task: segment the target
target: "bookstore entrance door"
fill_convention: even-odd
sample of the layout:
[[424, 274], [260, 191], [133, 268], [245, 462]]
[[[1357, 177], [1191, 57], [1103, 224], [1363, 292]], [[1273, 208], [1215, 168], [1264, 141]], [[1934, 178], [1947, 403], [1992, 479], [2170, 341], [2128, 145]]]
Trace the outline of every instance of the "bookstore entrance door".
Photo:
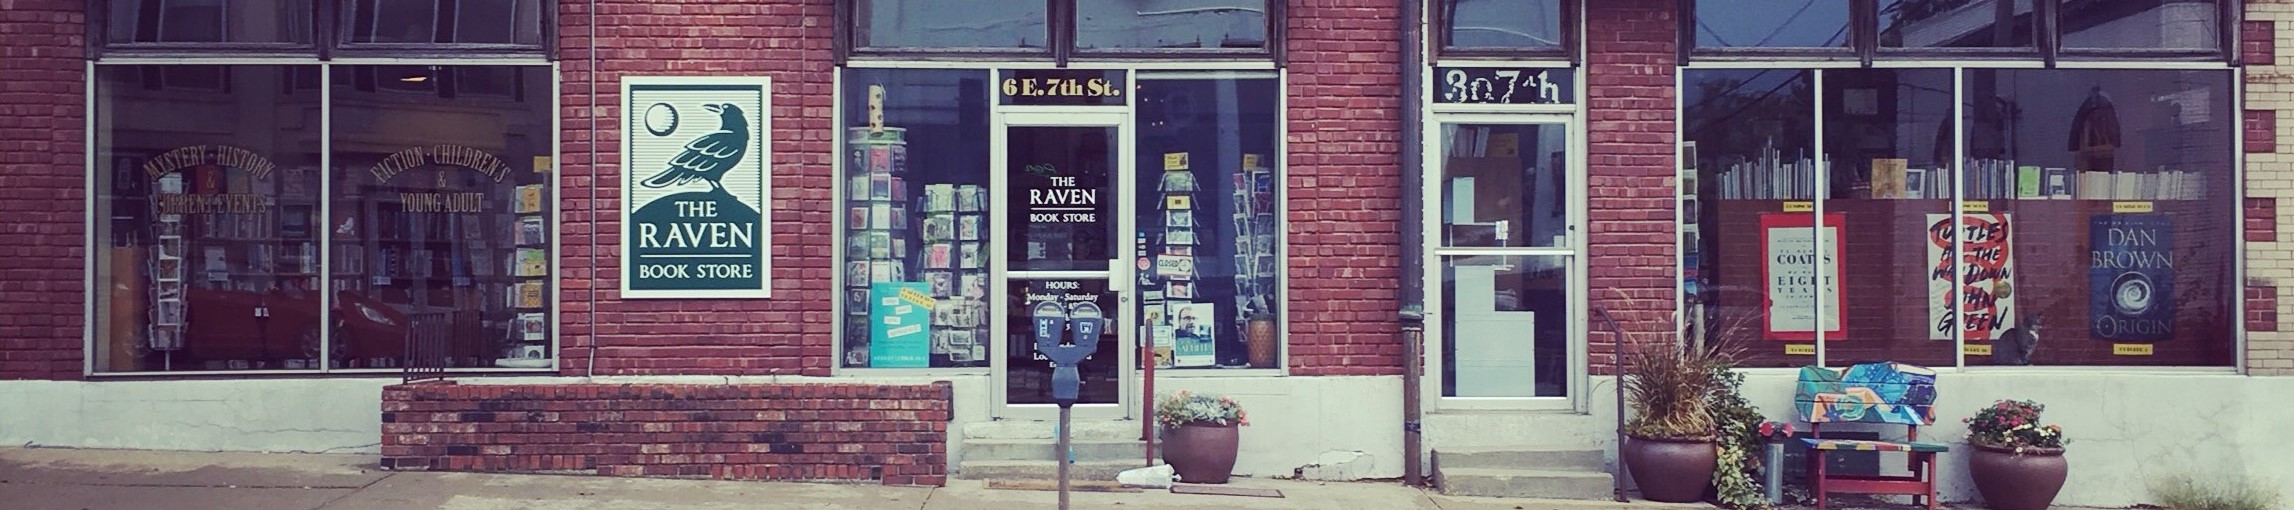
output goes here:
[[[1075, 417], [1127, 418], [1136, 416], [1137, 398], [1130, 373], [1136, 356], [1131, 313], [1134, 246], [1131, 196], [1125, 183], [1134, 182], [1129, 116], [1121, 110], [1104, 107], [1012, 107], [996, 115], [990, 201], [1005, 213], [993, 215], [991, 238], [1009, 241], [991, 243], [993, 319], [993, 391], [998, 418], [1044, 419], [1056, 416], [1051, 363], [1035, 349], [1040, 335], [1064, 344], [1096, 346], [1080, 367], [1081, 384]], [[1097, 328], [1076, 327], [1086, 320], [1100, 321]]]

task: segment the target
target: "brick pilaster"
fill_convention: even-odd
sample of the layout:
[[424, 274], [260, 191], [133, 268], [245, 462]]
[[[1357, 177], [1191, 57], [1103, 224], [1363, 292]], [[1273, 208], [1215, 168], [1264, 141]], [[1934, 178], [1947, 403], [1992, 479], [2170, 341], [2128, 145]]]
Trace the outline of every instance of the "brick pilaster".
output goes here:
[[79, 379], [82, 373], [85, 291], [83, 277], [85, 268], [84, 93], [84, 2], [77, 0], [12, 0], [0, 2], [0, 65], [7, 77], [0, 80], [0, 379]]
[[[1661, 0], [1623, 0], [1589, 3], [1586, 14], [1588, 137], [1588, 238], [1591, 304], [1608, 309], [1630, 333], [1671, 340], [1675, 322], [1671, 320], [1679, 279], [1673, 210], [1677, 204], [1675, 151], [1676, 2]], [[1609, 334], [1589, 334], [1589, 353], [1594, 373], [1607, 373], [1614, 364]]]

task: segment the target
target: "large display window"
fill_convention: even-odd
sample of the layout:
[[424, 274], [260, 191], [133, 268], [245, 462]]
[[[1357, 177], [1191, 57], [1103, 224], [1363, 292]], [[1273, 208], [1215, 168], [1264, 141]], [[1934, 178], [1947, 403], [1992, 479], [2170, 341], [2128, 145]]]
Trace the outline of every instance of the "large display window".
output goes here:
[[94, 73], [93, 201], [98, 222], [91, 227], [96, 332], [90, 354], [94, 373], [218, 371], [317, 371], [402, 368], [411, 342], [420, 341], [447, 348], [428, 363], [463, 369], [544, 369], [552, 367], [555, 102], [550, 67], [534, 65], [184, 65], [97, 65]]
[[1840, 365], [1885, 360], [1937, 366], [2227, 366], [2235, 362], [2236, 166], [2230, 71], [2220, 70], [1906, 68], [1902, 69], [1689, 69], [1683, 71], [1683, 248], [1691, 335], [1744, 349], [1746, 366]]
[[[1022, 314], [1031, 283], [994, 288], [997, 276], [1021, 271], [1044, 274], [1110, 271], [1110, 261], [1139, 261], [1135, 281], [1111, 287], [1101, 294], [1130, 293], [1135, 298], [1115, 304], [1141, 339], [1152, 339], [1153, 364], [1162, 369], [1280, 368], [1281, 257], [1280, 202], [1280, 81], [1272, 75], [1088, 71], [1137, 84], [1095, 101], [1133, 127], [1009, 127], [1003, 148], [993, 143], [996, 109], [1025, 110], [1046, 91], [1026, 82], [1036, 76], [1010, 70], [847, 68], [841, 74], [842, 153], [837, 198], [840, 205], [839, 367], [847, 369], [978, 369], [991, 367], [994, 299], [1007, 299]], [[1123, 145], [1137, 156], [1135, 181], [1115, 181]], [[1119, 218], [1111, 193], [1132, 193], [1133, 217]], [[1002, 149], [1012, 168], [990, 168], [996, 151]], [[1052, 191], [1083, 206], [1044, 201]], [[1031, 349], [1021, 344], [1009, 354], [1027, 360]], [[994, 202], [1001, 181], [1008, 203]], [[1114, 368], [1113, 352], [1095, 362]], [[1000, 218], [1010, 231], [1000, 235], [993, 227]], [[924, 328], [897, 328], [921, 320]], [[1049, 213], [1075, 221], [1043, 219]]]
[[2088, 60], [2156, 59], [2234, 61], [2232, 36], [2224, 21], [2234, 19], [2242, 3], [2222, 0], [1855, 0], [1833, 1], [1766, 0], [1687, 0], [1694, 13], [1682, 26], [1681, 40], [1689, 55], [1720, 57], [1789, 57], [1824, 60], [1852, 57], [1863, 61], [1954, 58], [2002, 58]]

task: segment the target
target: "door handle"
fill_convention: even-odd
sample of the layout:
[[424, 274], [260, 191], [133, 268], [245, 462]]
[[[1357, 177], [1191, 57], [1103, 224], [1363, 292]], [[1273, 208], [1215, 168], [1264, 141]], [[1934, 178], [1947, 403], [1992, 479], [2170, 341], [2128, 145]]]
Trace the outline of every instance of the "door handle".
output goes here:
[[1125, 291], [1129, 282], [1122, 271], [1123, 267], [1121, 265], [1124, 261], [1120, 259], [1112, 259], [1108, 261], [1107, 272], [1107, 289], [1111, 292], [1116, 292], [1120, 294], [1127, 294]]

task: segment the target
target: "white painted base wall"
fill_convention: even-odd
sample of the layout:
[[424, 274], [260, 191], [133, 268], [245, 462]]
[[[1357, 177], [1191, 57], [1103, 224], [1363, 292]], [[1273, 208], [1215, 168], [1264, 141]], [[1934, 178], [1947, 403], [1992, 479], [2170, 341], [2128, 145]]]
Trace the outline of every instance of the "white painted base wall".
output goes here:
[[[2146, 489], [2152, 481], [2181, 473], [2203, 478], [2241, 474], [2269, 486], [2294, 502], [2294, 428], [2294, 406], [2285, 398], [2294, 394], [2294, 378], [2128, 371], [2022, 369], [2014, 371], [1946, 371], [1938, 380], [1937, 425], [1922, 429], [1923, 439], [1950, 441], [1956, 450], [1943, 456], [1939, 489], [1947, 501], [1968, 502], [1979, 500], [1967, 471], [1964, 418], [1999, 399], [2035, 400], [2048, 406], [2042, 420], [2063, 426], [2067, 435], [2070, 478], [2055, 503], [2070, 506], [2120, 507], [2153, 502]], [[1426, 419], [1429, 448], [1515, 446], [1598, 447], [1608, 451], [1614, 467], [1614, 386], [1604, 377], [1593, 382], [1585, 413], [1434, 412]], [[1783, 369], [1748, 370], [1743, 393], [1773, 421], [1791, 420], [1796, 371]], [[1880, 428], [1900, 437], [1903, 427]], [[1883, 466], [1901, 464], [1883, 459]]]
[[[210, 451], [377, 453], [380, 434], [380, 390], [398, 378], [246, 379], [143, 381], [0, 381], [0, 444], [72, 447]], [[1258, 477], [1302, 476], [1325, 479], [1396, 478], [1402, 476], [1400, 377], [1268, 377], [1158, 377], [1158, 390], [1210, 392], [1230, 395], [1243, 403], [1253, 425], [1243, 428], [1236, 474]], [[954, 385], [956, 407], [950, 427], [950, 467], [960, 458], [963, 424], [992, 419], [988, 375], [941, 377], [730, 377], [708, 376], [634, 377], [512, 377], [459, 379], [461, 384], [781, 384], [804, 383], [922, 384], [945, 379]]]

